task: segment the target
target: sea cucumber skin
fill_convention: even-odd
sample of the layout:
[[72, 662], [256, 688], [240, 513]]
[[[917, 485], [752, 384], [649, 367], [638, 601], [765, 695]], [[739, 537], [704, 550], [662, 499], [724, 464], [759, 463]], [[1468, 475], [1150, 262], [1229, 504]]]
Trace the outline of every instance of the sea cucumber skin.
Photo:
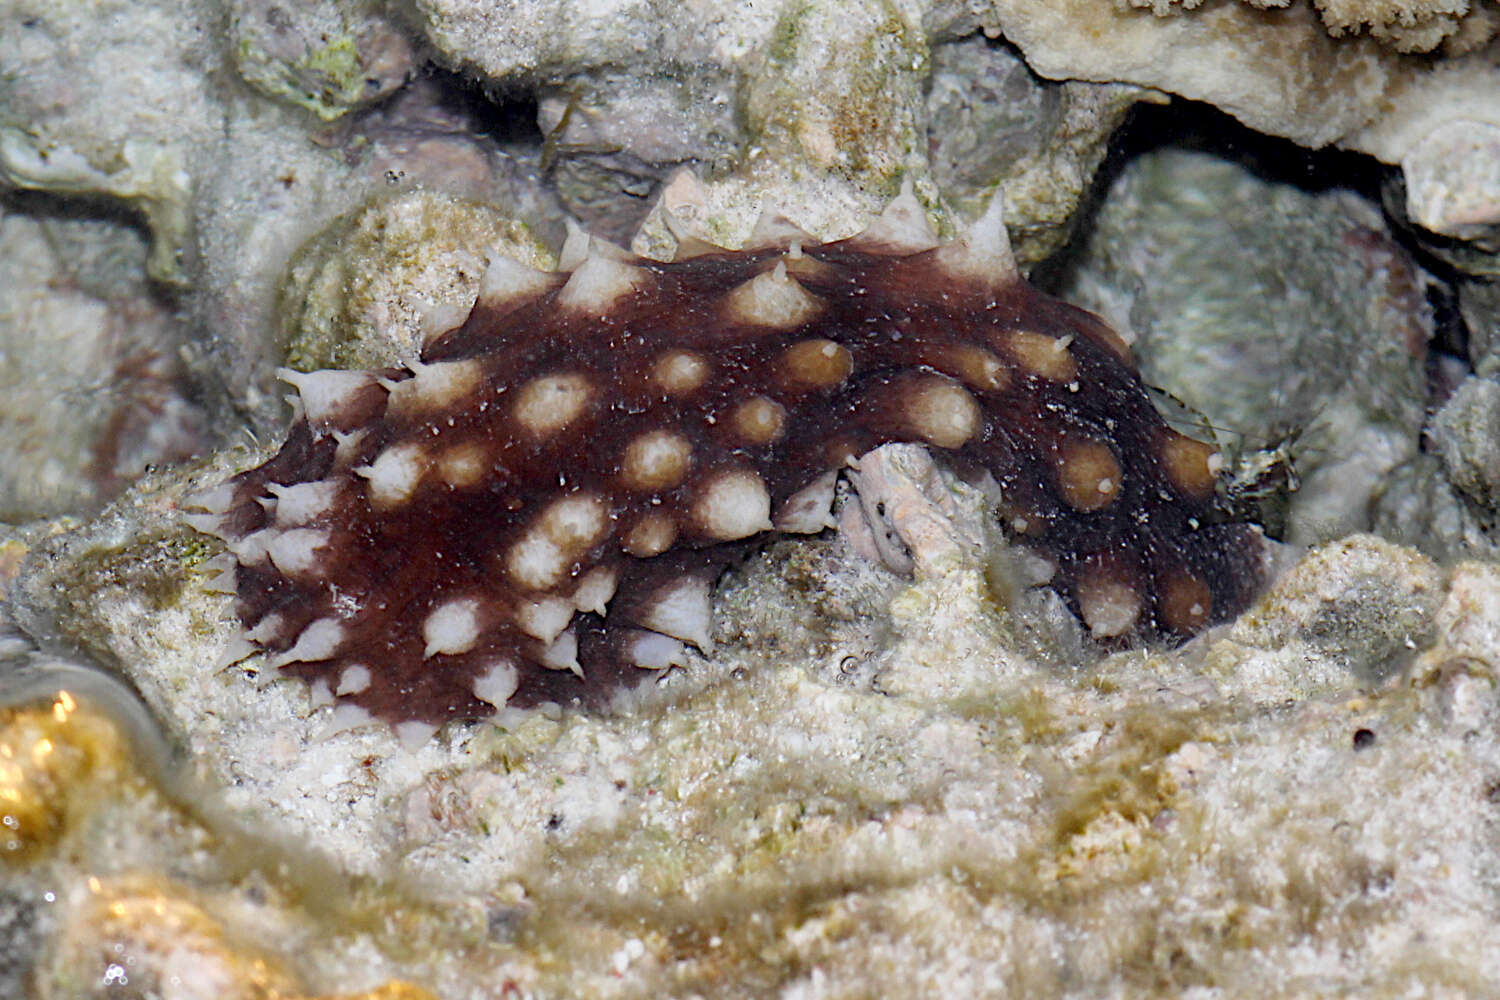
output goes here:
[[1013, 272], [977, 275], [946, 247], [909, 251], [861, 240], [707, 254], [665, 263], [600, 252], [555, 276], [504, 264], [463, 325], [432, 338], [414, 366], [358, 376], [293, 375], [306, 407], [277, 456], [237, 478], [196, 524], [227, 539], [238, 563], [233, 585], [248, 637], [275, 665], [392, 724], [486, 717], [506, 706], [602, 704], [683, 658], [683, 642], [710, 649], [709, 589], [718, 572], [778, 528], [807, 532], [829, 525], [830, 473], [887, 441], [921, 441], [970, 478], [993, 477], [1005, 529], [1056, 564], [1053, 584], [1099, 639], [1180, 638], [1241, 611], [1257, 582], [1259, 533], [1217, 511], [1213, 450], [1169, 429], [1150, 401], [1121, 341], [1099, 318], [1038, 292]]

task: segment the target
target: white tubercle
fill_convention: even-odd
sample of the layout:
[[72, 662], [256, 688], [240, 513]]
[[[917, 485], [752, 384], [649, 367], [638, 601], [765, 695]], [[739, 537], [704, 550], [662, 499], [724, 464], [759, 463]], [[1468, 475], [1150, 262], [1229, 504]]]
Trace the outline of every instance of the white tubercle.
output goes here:
[[724, 302], [728, 318], [737, 322], [774, 329], [792, 329], [810, 320], [822, 310], [824, 304], [789, 275], [784, 261], [778, 261], [774, 268], [742, 283], [727, 293]]
[[519, 686], [519, 674], [514, 662], [507, 660], [497, 660], [483, 673], [475, 677], [472, 683], [472, 689], [475, 697], [499, 709], [504, 708]]
[[907, 174], [903, 180], [901, 190], [875, 221], [861, 233], [843, 242], [844, 246], [861, 251], [894, 255], [909, 255], [933, 249], [940, 245], [940, 239], [930, 224], [925, 209], [915, 195], [911, 175]]
[[516, 613], [516, 623], [523, 632], [545, 643], [553, 643], [571, 621], [575, 610], [572, 602], [559, 597], [545, 597], [537, 600], [525, 601], [518, 605]]
[[707, 654], [711, 655], [713, 647], [711, 635], [712, 618], [709, 580], [691, 576], [682, 578], [660, 588], [652, 595], [643, 615], [639, 617], [638, 624], [657, 632], [692, 643]]
[[778, 209], [767, 202], [763, 205], [752, 232], [743, 245], [743, 250], [784, 249], [794, 244], [813, 245], [821, 242], [800, 227]]
[[389, 447], [378, 455], [372, 464], [355, 468], [354, 472], [368, 480], [369, 499], [376, 508], [389, 508], [398, 506], [410, 499], [425, 470], [424, 452], [416, 443], [404, 443]]
[[609, 601], [614, 597], [617, 581], [617, 571], [608, 567], [597, 567], [586, 574], [576, 588], [573, 597], [573, 605], [578, 611], [605, 616]]
[[618, 300], [634, 292], [645, 285], [650, 275], [643, 269], [610, 257], [592, 255], [574, 270], [558, 294], [555, 301], [559, 307], [587, 315], [600, 316], [607, 314]]
[[450, 408], [478, 387], [484, 376], [483, 363], [476, 359], [426, 364], [416, 361], [409, 363], [414, 377], [390, 385], [387, 412], [393, 415], [419, 415]]
[[368, 689], [372, 680], [372, 674], [369, 668], [362, 664], [351, 664], [341, 671], [338, 684], [332, 693], [336, 696], [342, 696], [358, 694]]
[[540, 296], [554, 286], [559, 280], [558, 275], [530, 267], [506, 255], [497, 252], [490, 256], [488, 266], [481, 280], [479, 298], [482, 303], [493, 308], [522, 304]]
[[329, 658], [336, 652], [343, 640], [345, 633], [344, 625], [335, 619], [326, 618], [313, 621], [300, 634], [291, 648], [270, 660], [270, 666], [279, 667], [294, 662], [313, 662]]
[[959, 239], [935, 250], [935, 258], [940, 266], [954, 276], [993, 286], [1015, 279], [1018, 274], [1004, 222], [1004, 203], [1003, 192], [997, 188], [984, 212]]
[[792, 533], [816, 533], [835, 525], [831, 510], [839, 474], [836, 468], [823, 474], [786, 500], [775, 516], [774, 525], [780, 531]]
[[770, 517], [770, 498], [763, 480], [756, 473], [746, 470], [732, 470], [719, 474], [702, 486], [693, 509], [695, 518], [702, 531], [709, 537], [724, 541], [744, 538], [772, 528]]
[[394, 724], [393, 730], [401, 746], [406, 752], [414, 754], [421, 750], [438, 730], [438, 725], [412, 720]]
[[577, 657], [577, 638], [574, 630], [568, 629], [542, 651], [541, 664], [549, 669], [570, 671], [580, 678], [584, 676], [582, 667]]
[[320, 563], [316, 551], [327, 545], [331, 534], [327, 530], [307, 528], [293, 528], [280, 533], [267, 544], [266, 551], [272, 562], [280, 572], [288, 576], [305, 575], [315, 570]]
[[321, 431], [337, 424], [344, 413], [361, 391], [373, 384], [375, 375], [361, 371], [326, 370], [304, 373], [280, 367], [276, 372], [277, 377], [296, 388], [309, 423]]
[[657, 670], [686, 664], [688, 656], [683, 642], [664, 634], [646, 630], [635, 630], [626, 641], [626, 654], [634, 665], [641, 668]]
[[478, 600], [474, 598], [460, 598], [447, 601], [429, 613], [423, 624], [424, 659], [439, 653], [454, 655], [468, 652], [476, 645], [481, 631]]
[[339, 492], [339, 483], [334, 480], [320, 480], [287, 486], [274, 483], [267, 484], [267, 489], [277, 500], [275, 521], [280, 526], [303, 525], [326, 513], [333, 507]]

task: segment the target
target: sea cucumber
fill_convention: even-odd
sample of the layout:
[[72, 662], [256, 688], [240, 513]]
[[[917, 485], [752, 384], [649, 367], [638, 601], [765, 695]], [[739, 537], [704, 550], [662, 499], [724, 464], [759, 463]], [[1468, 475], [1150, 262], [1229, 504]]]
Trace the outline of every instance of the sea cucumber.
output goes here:
[[829, 528], [838, 471], [872, 448], [893, 441], [925, 443], [960, 473], [990, 485], [1004, 530], [1055, 564], [1053, 585], [1099, 641], [1185, 637], [1242, 609], [1256, 584], [1260, 533], [1220, 511], [1215, 448], [1170, 429], [1151, 403], [1123, 340], [1096, 316], [1042, 294], [1022, 280], [1010, 255], [998, 202], [958, 240], [940, 242], [908, 191], [860, 236], [824, 245], [769, 215], [740, 252], [686, 239], [671, 263], [641, 259], [575, 230], [554, 273], [495, 257], [473, 310], [457, 328], [436, 331], [409, 366], [378, 371], [282, 372], [299, 393], [299, 413], [281, 450], [266, 463], [202, 495], [192, 525], [225, 539], [233, 558], [223, 578], [247, 630], [232, 656], [257, 651], [355, 714], [419, 728], [546, 703], [599, 706], [686, 659], [686, 645], [712, 651], [711, 587], [722, 568], [776, 532], [809, 533]]

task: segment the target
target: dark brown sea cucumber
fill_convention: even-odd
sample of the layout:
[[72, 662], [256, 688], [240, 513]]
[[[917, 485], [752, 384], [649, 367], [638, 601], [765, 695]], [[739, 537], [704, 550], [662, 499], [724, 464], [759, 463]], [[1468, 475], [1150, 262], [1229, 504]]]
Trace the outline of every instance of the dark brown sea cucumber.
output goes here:
[[861, 236], [825, 245], [773, 222], [736, 253], [687, 240], [674, 262], [652, 262], [575, 233], [555, 274], [496, 258], [467, 320], [434, 336], [405, 369], [287, 373], [303, 409], [278, 455], [205, 496], [194, 524], [227, 540], [247, 651], [264, 650], [271, 664], [389, 723], [433, 724], [545, 703], [599, 705], [711, 643], [710, 589], [720, 569], [774, 532], [817, 532], [829, 526], [836, 473], [849, 461], [888, 441], [924, 442], [966, 474], [993, 477], [1005, 530], [1055, 564], [1053, 584], [1098, 639], [1184, 637], [1240, 611], [1254, 588], [1261, 556], [1257, 529], [1228, 521], [1215, 504], [1219, 473], [1214, 447], [1171, 430], [1150, 402], [1123, 340], [1097, 317], [1032, 289], [1012, 264], [997, 205], [959, 240], [940, 244], [907, 194]]

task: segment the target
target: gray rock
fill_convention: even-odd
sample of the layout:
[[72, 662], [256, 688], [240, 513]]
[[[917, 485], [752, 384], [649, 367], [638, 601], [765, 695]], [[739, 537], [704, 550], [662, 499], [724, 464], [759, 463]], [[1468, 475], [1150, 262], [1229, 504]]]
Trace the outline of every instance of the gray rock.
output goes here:
[[1500, 382], [1478, 377], [1470, 377], [1464, 381], [1431, 422], [1430, 433], [1436, 449], [1441, 456], [1450, 482], [1470, 500], [1492, 516], [1500, 513]]
[[1099, 311], [1131, 340], [1146, 379], [1181, 400], [1234, 455], [1286, 443], [1303, 486], [1268, 517], [1291, 541], [1306, 543], [1369, 528], [1369, 500], [1388, 472], [1417, 454], [1426, 388], [1423, 365], [1431, 320], [1416, 267], [1388, 234], [1375, 208], [1349, 193], [1309, 194], [1287, 184], [1267, 181], [1232, 163], [1197, 153], [1166, 150], [1139, 157], [1124, 170], [1107, 197], [1064, 289], [1065, 296]]

